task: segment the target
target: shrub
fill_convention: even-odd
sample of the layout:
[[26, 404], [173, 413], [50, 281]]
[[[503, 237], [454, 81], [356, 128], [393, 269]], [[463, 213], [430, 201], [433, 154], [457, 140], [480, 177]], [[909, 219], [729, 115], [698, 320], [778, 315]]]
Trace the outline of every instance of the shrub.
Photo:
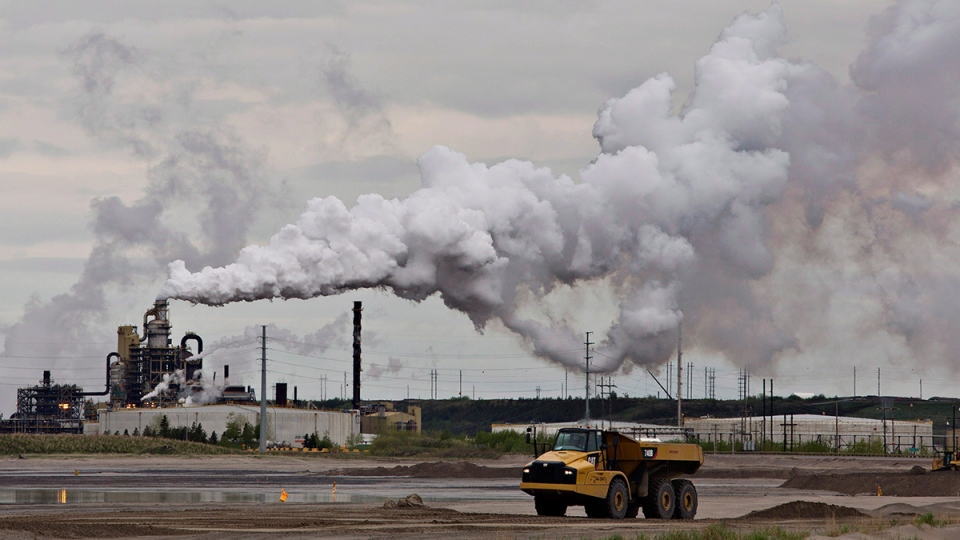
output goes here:
[[125, 454], [154, 453], [159, 452], [177, 454], [219, 454], [232, 453], [232, 450], [214, 446], [190, 442], [174, 441], [158, 441], [154, 438], [140, 437], [129, 437], [109, 435], [22, 434], [0, 434], [0, 455], [31, 454], [69, 454], [92, 453]]

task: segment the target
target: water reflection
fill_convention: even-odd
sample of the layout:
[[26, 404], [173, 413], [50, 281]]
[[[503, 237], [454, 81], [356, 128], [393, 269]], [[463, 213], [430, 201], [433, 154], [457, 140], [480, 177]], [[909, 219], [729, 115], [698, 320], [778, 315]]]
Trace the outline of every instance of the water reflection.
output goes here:
[[[0, 489], [0, 504], [17, 505], [107, 503], [146, 504], [162, 503], [175, 504], [218, 503], [250, 503], [277, 502], [280, 489], [250, 491], [216, 490], [153, 490], [147, 491], [116, 489], [70, 489], [50, 489], [14, 488], [12, 489]], [[386, 497], [354, 494], [332, 493], [328, 488], [323, 491], [287, 489], [288, 502], [323, 503], [375, 503], [385, 501]]]

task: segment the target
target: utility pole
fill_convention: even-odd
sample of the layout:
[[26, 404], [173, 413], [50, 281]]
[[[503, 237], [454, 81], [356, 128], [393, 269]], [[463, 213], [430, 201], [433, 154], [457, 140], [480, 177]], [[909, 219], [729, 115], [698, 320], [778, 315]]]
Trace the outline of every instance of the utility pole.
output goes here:
[[881, 372], [879, 366], [877, 369], [877, 396], [879, 397], [881, 394]]
[[261, 362], [261, 385], [260, 389], [261, 393], [260, 406], [259, 446], [259, 452], [262, 454], [266, 452], [267, 415], [266, 363], [266, 331], [267, 325], [262, 325]]
[[590, 377], [590, 361], [591, 357], [590, 352], [590, 345], [594, 344], [590, 340], [591, 331], [586, 331], [585, 352], [585, 364], [586, 368], [585, 373], [585, 422], [589, 424], [590, 416], [589, 399]]
[[[459, 397], [462, 397], [462, 370], [463, 369], [459, 370], [459, 386], [458, 393]], [[538, 397], [539, 399], [539, 395], [538, 393]]]
[[565, 369], [564, 372], [564, 382], [563, 389], [564, 387], [562, 399], [566, 399], [569, 394], [568, 377], [568, 373], [569, 373], [567, 369]]
[[856, 366], [853, 366], [853, 397], [856, 397], [857, 394], [856, 389]]
[[611, 400], [612, 394], [612, 389], [616, 387], [612, 382], [612, 377], [606, 377], [606, 383], [604, 383], [604, 378], [601, 376], [600, 381], [597, 385], [601, 399], [605, 399], [607, 406], [607, 414], [608, 424], [612, 429], [612, 404]]
[[840, 445], [839, 434], [839, 400], [835, 400], [835, 453], [839, 454]]
[[770, 380], [770, 394], [768, 407], [769, 411], [770, 419], [770, 439], [773, 440], [774, 429], [773, 422], [774, 414], [773, 409], [774, 387], [774, 380], [772, 377]]
[[767, 413], [766, 408], [766, 380], [765, 377], [762, 381], [763, 388], [761, 402], [761, 414], [762, 418], [760, 428], [761, 435], [760, 439], [761, 451], [762, 449], [763, 439], [767, 438], [766, 437], [766, 417]]
[[677, 427], [683, 427], [682, 406], [682, 324], [678, 324], [678, 339], [677, 362]]

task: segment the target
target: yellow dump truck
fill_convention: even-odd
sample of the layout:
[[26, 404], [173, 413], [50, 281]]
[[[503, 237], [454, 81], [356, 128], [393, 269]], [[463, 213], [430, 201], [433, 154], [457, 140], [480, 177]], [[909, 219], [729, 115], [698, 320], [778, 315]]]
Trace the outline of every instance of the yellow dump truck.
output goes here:
[[520, 489], [533, 496], [537, 513], [546, 516], [564, 516], [569, 506], [583, 505], [588, 516], [598, 518], [635, 518], [641, 509], [646, 518], [669, 519], [694, 519], [698, 505], [697, 491], [692, 482], [679, 476], [695, 473], [703, 463], [703, 452], [699, 445], [653, 441], [638, 441], [617, 432], [585, 428], [564, 428], [557, 432], [552, 449], [542, 454], [523, 468]]

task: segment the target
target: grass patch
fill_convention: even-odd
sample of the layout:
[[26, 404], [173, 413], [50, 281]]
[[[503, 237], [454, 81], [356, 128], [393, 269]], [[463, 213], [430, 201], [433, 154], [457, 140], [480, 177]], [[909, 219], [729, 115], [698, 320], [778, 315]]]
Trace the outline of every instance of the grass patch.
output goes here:
[[771, 527], [749, 531], [738, 531], [722, 524], [713, 524], [702, 530], [680, 531], [661, 534], [656, 536], [656, 540], [801, 540], [807, 537], [808, 533], [786, 531], [778, 527]]
[[[663, 533], [653, 536], [642, 534], [635, 536], [633, 540], [801, 540], [807, 537], [810, 533], [786, 531], [778, 527], [772, 527], [748, 531], [738, 531], [722, 524], [714, 524], [703, 529], [671, 532]], [[625, 540], [621, 535], [605, 537], [605, 540]]]
[[918, 515], [914, 520], [914, 524], [918, 526], [927, 525], [933, 527], [944, 527], [947, 523], [943, 520], [938, 519], [930, 512]]
[[235, 450], [215, 445], [159, 438], [105, 435], [23, 434], [0, 434], [0, 455], [35, 454], [87, 454], [91, 453], [114, 454], [193, 454], [197, 455], [232, 454]]

